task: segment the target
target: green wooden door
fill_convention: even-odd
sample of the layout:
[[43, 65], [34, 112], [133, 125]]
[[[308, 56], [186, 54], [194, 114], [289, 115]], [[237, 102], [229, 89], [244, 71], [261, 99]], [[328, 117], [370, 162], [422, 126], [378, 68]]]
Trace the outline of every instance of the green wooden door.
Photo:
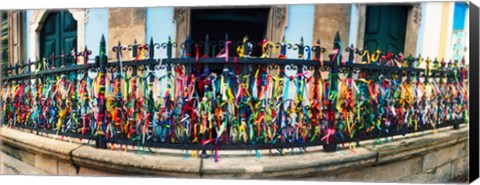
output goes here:
[[40, 56], [48, 58], [53, 55], [58, 56], [63, 53], [65, 54], [70, 53], [74, 48], [76, 51], [77, 39], [77, 21], [73, 17], [68, 11], [51, 12], [44, 21], [43, 28], [41, 31], [40, 42]]
[[364, 42], [364, 48], [371, 52], [375, 52], [378, 48], [382, 53], [386, 53], [389, 51], [395, 54], [399, 53], [404, 51], [405, 40], [406, 30], [406, 23], [407, 19], [408, 7], [406, 6], [367, 6], [366, 18], [366, 22]]

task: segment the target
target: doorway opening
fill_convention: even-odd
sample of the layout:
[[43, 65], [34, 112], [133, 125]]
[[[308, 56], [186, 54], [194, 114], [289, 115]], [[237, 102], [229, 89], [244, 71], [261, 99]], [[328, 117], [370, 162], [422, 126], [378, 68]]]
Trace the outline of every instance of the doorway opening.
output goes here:
[[[190, 36], [192, 41], [204, 41], [207, 34], [209, 35], [209, 40], [214, 41], [225, 40], [225, 35], [228, 34], [228, 39], [235, 42], [242, 41], [244, 37], [248, 35], [248, 41], [259, 44], [266, 37], [268, 20], [270, 8], [269, 7], [265, 8], [260, 7], [260, 8], [212, 9], [192, 9], [191, 12]], [[254, 47], [251, 56], [261, 56], [261, 47]], [[234, 56], [237, 56], [236, 49], [229, 47], [229, 53], [235, 53]], [[201, 57], [203, 54], [203, 48], [199, 48], [199, 53]], [[210, 48], [218, 53], [221, 48]], [[212, 52], [207, 55], [212, 57]]]

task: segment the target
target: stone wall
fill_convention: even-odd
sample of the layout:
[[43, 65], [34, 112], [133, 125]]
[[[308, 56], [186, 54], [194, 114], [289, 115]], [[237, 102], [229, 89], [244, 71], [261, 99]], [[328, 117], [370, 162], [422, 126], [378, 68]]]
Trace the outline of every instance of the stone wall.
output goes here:
[[[350, 22], [351, 4], [316, 4], [314, 12], [314, 28], [312, 40], [312, 43], [317, 43], [317, 39], [320, 39], [322, 47], [326, 47], [326, 53], [332, 53], [333, 43], [333, 39], [337, 31], [340, 33], [340, 37], [343, 45], [342, 48], [345, 48], [347, 45], [350, 46], [350, 43], [345, 43], [348, 41], [350, 30]], [[324, 59], [329, 60], [327, 57]]]
[[204, 159], [197, 157], [191, 157], [185, 158], [185, 151], [161, 149], [155, 149], [151, 152], [142, 153], [129, 148], [129, 152], [96, 149], [83, 141], [73, 140], [69, 142], [54, 139], [4, 127], [0, 130], [0, 138], [2, 142], [0, 160], [0, 174], [13, 174], [103, 176], [142, 176], [210, 178], [278, 179], [289, 179], [326, 181], [357, 181], [380, 182], [445, 182], [468, 172], [468, 127], [464, 126], [458, 130], [446, 128], [434, 134], [430, 131], [403, 136], [399, 136], [381, 144], [370, 141], [364, 141], [352, 151], [348, 149], [348, 144], [345, 145], [346, 149], [331, 153], [322, 152], [321, 147], [310, 147], [302, 154], [294, 149], [292, 156], [290, 150], [284, 150], [285, 156], [262, 150], [260, 159], [255, 156], [255, 152], [237, 151], [220, 151], [220, 157], [219, 162], [215, 162], [211, 157]]
[[[146, 27], [146, 8], [109, 8], [108, 29], [108, 46], [112, 46], [107, 48], [108, 56], [109, 61], [117, 61], [116, 52], [113, 52], [111, 48], [118, 45], [119, 40], [124, 45], [133, 44], [136, 38], [138, 44], [145, 43]], [[130, 55], [131, 51], [122, 51], [123, 56], [122, 59], [125, 60], [130, 60], [134, 59]]]
[[418, 33], [420, 28], [421, 16], [421, 3], [413, 3], [411, 7], [408, 12], [407, 20], [406, 35], [405, 40], [404, 55], [406, 56], [413, 55], [411, 56], [416, 56], [417, 47], [417, 43]]

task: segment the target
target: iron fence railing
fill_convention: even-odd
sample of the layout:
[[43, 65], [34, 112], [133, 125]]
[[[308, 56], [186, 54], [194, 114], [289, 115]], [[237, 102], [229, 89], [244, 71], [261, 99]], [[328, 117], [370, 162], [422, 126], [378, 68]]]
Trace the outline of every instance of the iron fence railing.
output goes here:
[[[346, 143], [392, 136], [449, 126], [456, 128], [461, 124], [468, 122], [468, 66], [457, 61], [447, 63], [398, 54], [376, 52], [372, 54], [352, 47], [343, 48], [338, 32], [334, 41], [333, 53], [328, 56], [329, 60], [323, 60], [324, 49], [319, 42], [313, 47], [302, 44], [272, 43], [265, 40], [259, 44], [252, 43], [245, 39], [241, 42], [219, 41], [186, 42], [178, 45], [170, 41], [160, 44], [154, 43], [152, 39], [149, 44], [124, 46], [120, 44], [112, 48], [117, 54], [117, 62], [108, 63], [103, 36], [100, 45], [100, 53], [95, 59], [95, 63], [87, 63], [90, 51], [46, 58], [20, 66], [6, 69], [8, 75], [3, 78], [2, 96], [3, 104], [3, 122], [9, 126], [26, 128], [42, 132], [88, 139], [96, 139], [97, 147], [105, 148], [110, 144], [131, 145], [198, 150], [216, 150], [299, 148], [323, 144], [325, 150], [334, 151], [338, 143]], [[286, 59], [286, 50], [297, 50], [299, 59]], [[122, 55], [128, 49], [136, 60], [122, 61]], [[182, 49], [182, 58], [172, 58], [172, 50], [177, 47]], [[154, 58], [156, 49], [166, 51], [167, 58]], [[248, 54], [257, 49], [262, 51], [262, 56], [252, 57]], [[79, 56], [83, 56], [84, 65], [76, 65]], [[348, 53], [346, 59], [342, 58], [343, 51]], [[361, 62], [354, 62], [356, 55]]]

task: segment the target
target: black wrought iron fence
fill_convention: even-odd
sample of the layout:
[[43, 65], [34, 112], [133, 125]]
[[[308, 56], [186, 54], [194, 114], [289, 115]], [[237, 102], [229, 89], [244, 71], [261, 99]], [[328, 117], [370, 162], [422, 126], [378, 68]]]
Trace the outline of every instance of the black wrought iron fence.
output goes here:
[[[332, 151], [336, 149], [337, 144], [355, 142], [368, 139], [375, 139], [450, 126], [457, 129], [460, 123], [468, 123], [468, 68], [463, 61], [454, 63], [389, 53], [374, 53], [349, 47], [343, 47], [338, 32], [334, 41], [333, 52], [323, 60], [325, 50], [318, 41], [314, 47], [302, 44], [275, 43], [265, 40], [259, 44], [248, 42], [247, 38], [240, 42], [222, 41], [215, 42], [207, 40], [200, 42], [187, 41], [178, 45], [170, 40], [165, 43], [134, 44], [127, 46], [117, 45], [112, 48], [117, 54], [117, 62], [107, 62], [105, 43], [103, 36], [100, 45], [100, 53], [95, 59], [95, 63], [87, 63], [90, 51], [48, 58], [6, 69], [8, 75], [3, 78], [2, 96], [3, 106], [3, 123], [12, 127], [19, 127], [66, 136], [96, 140], [97, 147], [105, 148], [114, 144], [199, 150], [216, 150], [298, 148], [303, 149], [308, 146], [323, 145], [325, 150]], [[299, 59], [286, 58], [286, 50], [297, 50]], [[121, 57], [128, 49], [135, 60], [122, 62]], [[182, 50], [182, 58], [172, 58], [173, 47]], [[249, 57], [252, 50], [262, 50], [260, 57]], [[167, 58], [155, 57], [155, 51], [165, 51]], [[83, 56], [84, 65], [76, 65], [79, 56]], [[348, 53], [347, 58], [342, 58], [344, 52]], [[71, 61], [65, 66], [65, 58]]]

